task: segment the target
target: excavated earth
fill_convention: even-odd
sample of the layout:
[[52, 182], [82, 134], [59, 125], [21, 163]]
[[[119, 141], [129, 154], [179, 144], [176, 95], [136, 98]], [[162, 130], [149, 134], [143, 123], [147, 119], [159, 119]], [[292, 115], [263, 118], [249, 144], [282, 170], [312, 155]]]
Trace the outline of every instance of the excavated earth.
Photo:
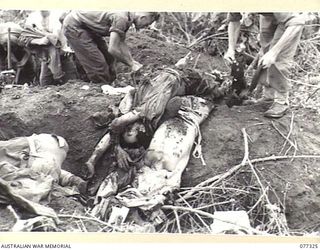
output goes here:
[[[19, 87], [4, 90], [0, 97], [0, 139], [4, 140], [19, 136], [28, 136], [34, 133], [53, 133], [63, 137], [69, 142], [70, 150], [63, 168], [83, 177], [86, 173], [84, 163], [90, 155], [95, 145], [105, 131], [96, 127], [91, 118], [97, 112], [105, 113], [110, 108], [116, 110], [121, 98], [117, 96], [110, 96], [103, 94], [99, 84], [91, 84], [75, 80], [60, 86], [53, 86], [43, 87], [35, 86], [27, 88]], [[201, 161], [192, 157], [182, 177], [182, 185], [186, 187], [193, 186], [208, 178], [227, 171], [241, 162], [244, 154], [244, 144], [241, 130], [245, 128], [249, 138], [249, 156], [251, 160], [276, 155], [284, 154], [288, 146], [281, 150], [286, 142], [285, 138], [291, 129], [290, 141], [296, 142], [297, 150], [293, 148], [288, 151], [288, 155], [320, 155], [320, 123], [319, 114], [316, 110], [303, 108], [293, 108], [281, 119], [273, 120], [263, 117], [264, 107], [255, 105], [247, 106], [236, 106], [229, 108], [223, 104], [219, 104], [214, 110], [206, 121], [201, 125], [203, 154], [207, 166], [202, 166]], [[320, 205], [320, 159], [307, 157], [291, 159], [287, 159], [263, 162], [255, 165], [264, 184], [276, 191], [279, 199], [284, 201], [286, 217], [290, 228], [295, 231], [320, 231]], [[133, 57], [155, 73], [162, 68], [170, 66], [189, 52], [181, 46], [164, 42], [156, 38], [152, 38], [149, 33], [138, 33], [128, 35], [128, 42], [131, 48]], [[59, 213], [85, 215], [86, 208], [72, 198], [54, 197], [49, 205]], [[193, 52], [195, 67], [204, 71], [209, 71], [213, 69], [229, 71], [221, 58], [213, 58], [208, 55]], [[4, 207], [0, 207], [0, 231], [9, 231], [14, 221], [12, 214]], [[119, 70], [119, 79], [118, 84], [124, 86], [131, 83], [125, 67], [121, 66]], [[65, 221], [64, 232], [76, 228], [72, 219]], [[86, 230], [91, 231], [100, 230], [95, 225], [86, 225]], [[88, 85], [90, 89], [83, 89], [83, 85]], [[269, 202], [277, 202], [271, 196]], [[281, 131], [284, 137], [277, 131], [275, 127]]]

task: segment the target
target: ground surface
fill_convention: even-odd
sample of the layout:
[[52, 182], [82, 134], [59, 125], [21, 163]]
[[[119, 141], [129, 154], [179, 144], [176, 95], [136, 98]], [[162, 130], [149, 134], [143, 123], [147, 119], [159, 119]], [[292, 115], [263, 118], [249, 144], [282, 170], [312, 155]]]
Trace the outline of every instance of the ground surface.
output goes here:
[[[249, 147], [249, 159], [256, 159], [274, 155], [284, 155], [289, 147], [285, 138], [291, 129], [290, 141], [296, 142], [297, 149], [291, 148], [286, 155], [320, 155], [320, 128], [319, 113], [315, 110], [296, 106], [285, 116], [278, 120], [271, 120], [263, 117], [264, 106], [240, 106], [229, 108], [221, 103], [211, 114], [201, 127], [203, 138], [202, 145], [206, 166], [202, 166], [200, 160], [192, 157], [182, 178], [182, 185], [186, 187], [195, 185], [204, 180], [217, 174], [225, 172], [242, 161], [244, 150], [243, 137], [240, 129], [245, 128], [250, 138]], [[78, 81], [73, 81], [62, 86], [38, 87], [5, 89], [1, 95], [0, 124], [0, 139], [7, 139], [17, 136], [27, 136], [33, 133], [52, 133], [65, 137], [71, 147], [63, 168], [81, 176], [85, 175], [83, 165], [91, 153], [96, 143], [103, 134], [105, 130], [96, 128], [91, 118], [96, 112], [107, 112], [108, 107], [116, 110], [121, 97], [104, 95], [99, 86]], [[274, 202], [280, 199], [290, 228], [297, 231], [319, 231], [320, 205], [320, 189], [317, 184], [320, 180], [320, 159], [309, 158], [293, 159], [289, 158], [284, 160], [263, 162], [255, 165], [263, 183], [276, 191], [279, 199], [275, 199], [271, 196], [269, 201]], [[132, 50], [134, 58], [146, 66], [147, 70], [156, 72], [161, 68], [172, 65], [178, 60], [188, 53], [187, 49], [180, 46], [163, 42], [158, 39], [140, 33], [128, 36], [128, 41]], [[51, 206], [59, 213], [85, 215], [86, 209], [81, 204], [73, 200], [58, 197], [51, 200]], [[196, 68], [209, 71], [212, 69], [227, 70], [223, 60], [202, 54], [197, 58], [199, 53], [194, 53], [194, 64]], [[9, 230], [13, 219], [9, 211], [4, 208], [0, 208], [0, 231]], [[125, 72], [126, 68], [121, 66], [118, 85], [125, 85], [129, 83], [129, 76]], [[75, 227], [81, 230], [97, 231], [103, 228], [89, 225], [87, 221], [85, 226], [78, 223]], [[64, 221], [65, 231], [74, 229], [71, 220]], [[85, 85], [90, 86], [88, 90], [81, 89]], [[280, 135], [276, 128], [282, 132], [284, 137]]]

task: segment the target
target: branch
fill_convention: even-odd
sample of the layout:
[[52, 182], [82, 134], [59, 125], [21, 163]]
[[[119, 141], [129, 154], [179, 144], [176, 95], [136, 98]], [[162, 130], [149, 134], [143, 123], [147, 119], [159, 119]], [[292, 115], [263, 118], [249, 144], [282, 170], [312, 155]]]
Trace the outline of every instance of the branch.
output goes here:
[[[291, 135], [293, 128], [294, 117], [294, 113], [292, 111], [291, 119], [290, 128], [288, 134], [285, 139], [286, 139], [286, 140], [281, 150], [281, 152], [283, 151], [286, 145], [286, 142], [291, 140], [289, 140], [289, 139]], [[297, 149], [294, 144], [293, 143], [293, 147], [296, 149]]]
[[83, 220], [93, 221], [103, 225], [111, 228], [121, 232], [125, 232], [123, 230], [119, 228], [109, 224], [109, 223], [102, 221], [94, 217], [79, 216], [75, 215], [60, 214], [59, 213], [58, 218], [73, 218]]
[[202, 36], [201, 36], [198, 38], [187, 47], [188, 48], [190, 48], [197, 44], [207, 40], [211, 38], [212, 38], [222, 35], [227, 34], [227, 32], [220, 32], [222, 33], [218, 33], [211, 35], [207, 36], [209, 35], [206, 34]]
[[170, 13], [170, 14], [176, 21], [178, 25], [179, 30], [181, 31], [187, 40], [187, 43], [190, 44], [191, 40], [189, 35], [182, 27], [179, 20], [178, 19], [173, 13]]
[[238, 227], [250, 232], [252, 232], [259, 235], [264, 235], [268, 234], [268, 233], [257, 230], [253, 228], [249, 228], [241, 225], [236, 224], [236, 223], [218, 218], [215, 216], [209, 213], [202, 211], [198, 209], [189, 208], [177, 206], [167, 205], [165, 205], [161, 207], [162, 208], [160, 209], [178, 211], [176, 210], [186, 211], [199, 214], [215, 220], [217, 220], [234, 225], [238, 226]]
[[[198, 214], [196, 214], [196, 215], [203, 225], [207, 228], [210, 233], [211, 230], [209, 226], [208, 226]], [[179, 193], [178, 195], [184, 202], [189, 208], [192, 208], [190, 204], [184, 199], [183, 198]]]
[[177, 211], [178, 210], [173, 210], [176, 220], [179, 233], [181, 234], [182, 233], [181, 230], [180, 222], [179, 217]]
[[[197, 188], [202, 187], [214, 182], [214, 184], [216, 184], [225, 179], [233, 174], [241, 168], [246, 165], [248, 165], [247, 161], [244, 165], [240, 164], [233, 167], [228, 171], [222, 174], [217, 175], [202, 182], [197, 185], [193, 188], [187, 193], [182, 198], [187, 199], [193, 196], [194, 193], [198, 192]], [[268, 157], [255, 159], [251, 160], [251, 163], [257, 163], [269, 161], [273, 161], [291, 159], [300, 159], [313, 158], [320, 159], [320, 155], [298, 155], [294, 156], [270, 156]], [[180, 198], [176, 201], [181, 202]]]
[[246, 132], [245, 128], [241, 128], [243, 129], [241, 130], [244, 138], [244, 145], [245, 151], [243, 159], [240, 165], [244, 165], [242, 166], [246, 165], [246, 164], [249, 159], [249, 151], [248, 140], [248, 136]]

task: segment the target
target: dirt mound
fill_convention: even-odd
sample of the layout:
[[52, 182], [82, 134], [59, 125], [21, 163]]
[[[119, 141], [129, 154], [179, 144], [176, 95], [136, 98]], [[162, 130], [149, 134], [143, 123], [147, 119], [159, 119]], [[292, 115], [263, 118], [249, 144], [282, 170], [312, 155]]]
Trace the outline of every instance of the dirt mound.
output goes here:
[[[319, 159], [307, 157], [290, 159], [289, 155], [311, 155], [320, 154], [320, 132], [318, 114], [308, 109], [293, 110], [284, 117], [278, 120], [271, 120], [263, 117], [263, 106], [244, 106], [229, 108], [225, 105], [219, 105], [201, 127], [203, 155], [207, 166], [202, 166], [201, 161], [192, 157], [184, 174], [182, 182], [184, 187], [195, 185], [208, 178], [227, 171], [233, 166], [241, 163], [244, 153], [244, 145], [241, 129], [245, 128], [249, 136], [249, 153], [250, 159], [257, 159], [275, 155], [283, 155], [287, 152], [288, 158], [275, 161], [270, 160], [255, 164], [264, 185], [274, 189], [278, 197], [270, 197], [271, 202], [283, 201], [281, 205], [287, 217], [290, 228], [297, 230], [314, 230], [319, 229], [316, 218], [320, 216], [320, 189], [316, 184], [320, 182]], [[28, 136], [34, 133], [53, 133], [64, 137], [69, 144], [70, 150], [63, 168], [81, 176], [86, 175], [83, 166], [90, 155], [95, 145], [106, 131], [95, 127], [91, 117], [98, 112], [107, 112], [109, 107], [116, 111], [121, 97], [104, 95], [99, 85], [75, 81], [61, 86], [53, 86], [48, 88], [38, 87], [5, 89], [1, 95], [0, 126], [0, 139], [8, 139], [17, 136]], [[129, 34], [128, 41], [132, 49], [134, 58], [145, 65], [145, 72], [150, 73], [173, 64], [188, 53], [188, 49], [153, 38], [148, 34], [141, 32], [135, 35]], [[197, 68], [206, 71], [214, 69], [226, 69], [222, 58], [213, 58], [207, 55], [193, 52], [193, 65]], [[53, 200], [52, 207], [59, 212], [65, 208], [65, 212], [76, 210], [80, 213], [85, 213], [85, 209], [79, 204], [58, 200]], [[118, 84], [133, 84], [126, 68], [122, 66], [118, 69], [119, 79]], [[0, 209], [0, 218], [7, 218], [2, 225], [9, 225], [8, 210]], [[243, 172], [244, 182], [252, 177], [244, 167]], [[89, 90], [83, 89], [83, 85], [89, 85]], [[106, 174], [104, 169], [100, 169], [101, 173]], [[104, 168], [109, 164], [104, 162]], [[97, 230], [93, 227], [87, 230]], [[7, 230], [3, 226], [0, 230]]]
[[[225, 106], [219, 106], [204, 123], [201, 129], [203, 137], [203, 154], [207, 165], [202, 167], [200, 159], [191, 158], [182, 180], [182, 186], [193, 186], [213, 176], [226, 172], [232, 167], [241, 163], [245, 150], [241, 129], [245, 128], [249, 138], [249, 156], [251, 160], [274, 156], [278, 156], [287, 154], [288, 158], [283, 160], [262, 162], [255, 165], [265, 186], [274, 189], [278, 197], [270, 197], [270, 202], [277, 204], [278, 200], [282, 201], [281, 207], [286, 215], [290, 229], [300, 230], [315, 226], [314, 219], [319, 216], [320, 200], [319, 196], [320, 190], [317, 184], [320, 180], [319, 158], [309, 158], [308, 155], [319, 155], [320, 151], [319, 125], [319, 117], [315, 112], [307, 110], [295, 110], [278, 120], [272, 120], [263, 117], [263, 106], [246, 106], [229, 108]], [[290, 141], [296, 144], [296, 149], [285, 139], [290, 132]], [[306, 155], [306, 158], [290, 158], [294, 155]], [[248, 180], [252, 179], [251, 174], [244, 175]], [[245, 167], [244, 172], [249, 171]]]
[[96, 112], [106, 112], [110, 106], [114, 106], [121, 100], [117, 98], [107, 98], [102, 92], [99, 86], [91, 85], [89, 90], [80, 89], [86, 84], [73, 82], [59, 87], [55, 86], [47, 88], [33, 87], [27, 90], [15, 89], [5, 90], [1, 97], [2, 108], [0, 112], [0, 120], [2, 136], [8, 139], [17, 136], [28, 136], [34, 133], [51, 133], [59, 135], [67, 139], [70, 147], [70, 150], [64, 166], [66, 169], [81, 175], [85, 174], [79, 170], [92, 151], [99, 138], [103, 135], [104, 131], [95, 127], [91, 118]]

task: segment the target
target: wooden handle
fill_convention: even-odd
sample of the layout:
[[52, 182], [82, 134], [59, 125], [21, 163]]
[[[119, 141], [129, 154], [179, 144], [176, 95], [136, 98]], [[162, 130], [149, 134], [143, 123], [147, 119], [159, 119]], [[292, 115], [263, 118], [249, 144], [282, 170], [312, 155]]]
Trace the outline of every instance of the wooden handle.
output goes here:
[[8, 35], [7, 50], [7, 55], [8, 69], [9, 71], [12, 67], [11, 62], [11, 30], [12, 29], [8, 28]]

